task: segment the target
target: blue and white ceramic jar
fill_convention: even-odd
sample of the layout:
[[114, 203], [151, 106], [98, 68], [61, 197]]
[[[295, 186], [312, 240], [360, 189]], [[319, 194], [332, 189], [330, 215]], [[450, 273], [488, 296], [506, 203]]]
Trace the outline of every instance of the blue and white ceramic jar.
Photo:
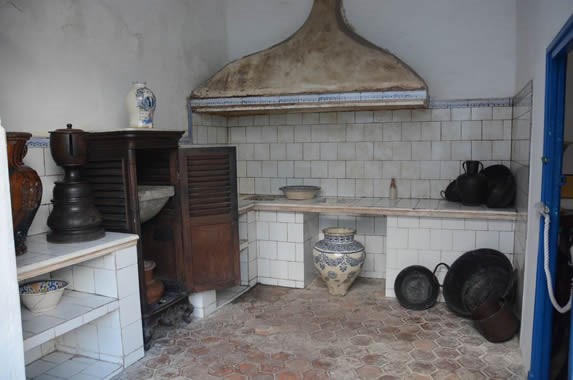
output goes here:
[[317, 270], [326, 284], [331, 295], [345, 295], [349, 288], [361, 271], [366, 256], [364, 246], [360, 243], [354, 240], [354, 235], [357, 230], [341, 227], [331, 227], [323, 229], [324, 239], [314, 244], [313, 253], [314, 265]]
[[145, 82], [134, 82], [126, 98], [126, 102], [129, 118], [129, 128], [153, 128], [153, 118], [156, 105], [156, 98], [153, 92], [147, 87]]

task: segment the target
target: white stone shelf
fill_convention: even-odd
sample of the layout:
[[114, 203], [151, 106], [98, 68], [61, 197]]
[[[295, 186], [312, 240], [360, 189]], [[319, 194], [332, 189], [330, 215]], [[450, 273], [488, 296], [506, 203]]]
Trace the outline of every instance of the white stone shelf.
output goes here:
[[119, 303], [116, 298], [106, 297], [98, 295], [69, 290], [65, 290], [62, 298], [56, 308], [45, 312], [37, 313], [32, 312], [24, 307], [21, 308], [23, 333], [24, 337], [24, 350], [28, 350], [38, 346], [81, 326], [97, 319], [119, 308]]
[[[111, 363], [113, 367], [125, 368], [144, 356], [139, 293], [137, 247], [138, 235], [107, 232], [103, 238], [87, 242], [59, 244], [47, 242], [45, 234], [32, 236], [27, 239], [28, 252], [16, 258], [18, 279], [21, 283], [38, 276], [66, 280], [68, 284], [61, 301], [55, 309], [41, 313], [33, 313], [22, 306], [21, 311], [26, 365], [42, 366], [43, 358], [51, 355], [53, 351], [73, 354]], [[50, 373], [39, 378], [71, 378]], [[66, 365], [71, 370], [77, 367], [77, 362]], [[72, 378], [94, 378], [84, 374]]]
[[122, 371], [122, 366], [118, 364], [57, 351], [55, 351], [38, 360], [31, 363], [26, 366], [26, 379], [91, 379], [95, 380], [104, 379], [109, 379], [116, 375]]
[[106, 255], [113, 252], [136, 245], [138, 237], [137, 235], [109, 232], [106, 232], [105, 236], [99, 239], [87, 242], [59, 244], [47, 242], [45, 234], [36, 235], [27, 238], [26, 243], [28, 249], [26, 254], [16, 257], [17, 265], [17, 271], [18, 281], [24, 280], [60, 269], [64, 268]]
[[244, 194], [239, 198], [239, 215], [251, 211], [267, 211], [340, 214], [353, 215], [429, 217], [444, 218], [477, 218], [491, 220], [516, 220], [518, 215], [514, 208], [492, 209], [488, 208], [484, 205], [474, 206], [465, 206], [459, 203], [436, 199], [425, 199], [405, 198], [393, 200], [386, 198], [323, 197], [319, 197], [309, 200], [288, 200], [284, 197], [268, 195], [260, 196]]

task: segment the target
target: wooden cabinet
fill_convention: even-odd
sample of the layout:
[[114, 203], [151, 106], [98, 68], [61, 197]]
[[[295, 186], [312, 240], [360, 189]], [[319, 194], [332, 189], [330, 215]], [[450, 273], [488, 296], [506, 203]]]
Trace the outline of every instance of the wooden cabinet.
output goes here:
[[[149, 339], [151, 333], [149, 329], [160, 313], [175, 304], [186, 301], [190, 292], [225, 288], [240, 283], [235, 147], [194, 148], [178, 148], [178, 142], [182, 131], [150, 130], [119, 130], [110, 132], [89, 133], [89, 161], [85, 169], [85, 176], [92, 185], [96, 206], [102, 214], [104, 228], [109, 231], [134, 233], [140, 236], [138, 246], [139, 288], [145, 339]], [[139, 185], [173, 185], [175, 193], [156, 217], [144, 223], [140, 222], [138, 192]], [[166, 293], [158, 303], [149, 306], [146, 301], [146, 290], [143, 267], [144, 259], [156, 261], [155, 276], [165, 283]]]
[[201, 291], [226, 288], [239, 284], [240, 277], [239, 258], [238, 219], [236, 169], [235, 147], [217, 147], [215, 148], [195, 148], [179, 149], [181, 182], [184, 258], [186, 269], [186, 284], [190, 291]]
[[[108, 231], [136, 233], [140, 238], [137, 245], [140, 299], [144, 336], [147, 348], [151, 337], [153, 324], [161, 314], [175, 304], [187, 302], [187, 291], [185, 287], [185, 274], [182, 268], [182, 242], [179, 233], [181, 227], [178, 164], [178, 142], [183, 132], [179, 131], [149, 130], [119, 130], [108, 132], [88, 133], [89, 146], [88, 163], [85, 168], [85, 178], [91, 183], [96, 207], [102, 213], [104, 229]], [[157, 217], [143, 224], [140, 220], [138, 189], [139, 185], [172, 185], [176, 192]], [[144, 259], [156, 260], [157, 267], [155, 274], [165, 285], [165, 293], [160, 302], [151, 305], [147, 304], [144, 270]], [[161, 234], [163, 230], [168, 230], [171, 234]]]

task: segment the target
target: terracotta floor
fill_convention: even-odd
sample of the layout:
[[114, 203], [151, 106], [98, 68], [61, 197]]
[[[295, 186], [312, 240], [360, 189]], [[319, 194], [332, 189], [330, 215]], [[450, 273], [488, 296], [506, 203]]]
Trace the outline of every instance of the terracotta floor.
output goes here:
[[410, 311], [403, 308], [393, 299], [384, 298], [383, 281], [358, 279], [346, 297], [330, 297], [320, 279], [306, 289], [291, 289], [259, 285], [232, 303], [223, 307], [210, 317], [178, 328], [162, 329], [152, 347], [143, 358], [115, 378], [118, 379], [266, 379], [465, 379], [523, 379], [517, 339], [501, 344], [490, 344], [476, 332], [469, 321], [456, 317], [441, 303], [426, 311]]

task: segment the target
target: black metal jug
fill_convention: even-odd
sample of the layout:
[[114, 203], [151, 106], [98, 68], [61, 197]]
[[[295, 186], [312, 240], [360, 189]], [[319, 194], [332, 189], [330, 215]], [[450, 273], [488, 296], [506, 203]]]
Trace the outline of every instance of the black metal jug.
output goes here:
[[63, 180], [55, 181], [52, 200], [53, 208], [46, 222], [52, 231], [47, 234], [47, 241], [54, 243], [68, 243], [88, 241], [99, 239], [105, 235], [102, 225], [102, 217], [95, 206], [90, 184], [82, 178], [81, 169], [87, 162], [88, 147], [86, 133], [79, 129], [73, 129], [71, 124], [67, 124], [67, 129], [59, 129], [50, 132], [50, 148], [54, 161], [60, 166], [64, 168], [65, 174]]
[[460, 195], [461, 201], [464, 205], [478, 205], [483, 203], [486, 201], [488, 194], [488, 185], [487, 178], [479, 172], [480, 168], [483, 169], [483, 165], [480, 161], [470, 160], [465, 162], [461, 165], [464, 169], [464, 174], [457, 177], [456, 182], [457, 193]]

